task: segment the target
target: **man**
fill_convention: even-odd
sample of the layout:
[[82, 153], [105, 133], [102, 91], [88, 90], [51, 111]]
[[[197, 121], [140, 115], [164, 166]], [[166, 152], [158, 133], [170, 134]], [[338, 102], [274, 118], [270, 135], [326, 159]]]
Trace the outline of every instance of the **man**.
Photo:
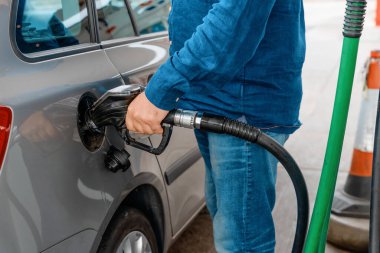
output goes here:
[[[169, 20], [169, 37], [172, 42], [170, 59], [161, 66], [149, 83], [145, 92], [136, 98], [129, 107], [126, 122], [128, 129], [138, 132], [150, 134], [163, 132], [159, 124], [169, 111], [174, 108], [192, 109], [221, 115], [247, 122], [258, 127], [282, 144], [300, 125], [298, 117], [302, 93], [301, 82], [301, 71], [305, 54], [305, 31], [302, 0], [173, 0], [171, 14]], [[275, 238], [274, 226], [271, 214], [275, 201], [275, 185], [277, 161], [267, 152], [258, 146], [233, 137], [196, 131], [197, 140], [206, 164], [206, 203], [213, 221], [215, 245], [218, 253], [231, 252], [274, 252]]]

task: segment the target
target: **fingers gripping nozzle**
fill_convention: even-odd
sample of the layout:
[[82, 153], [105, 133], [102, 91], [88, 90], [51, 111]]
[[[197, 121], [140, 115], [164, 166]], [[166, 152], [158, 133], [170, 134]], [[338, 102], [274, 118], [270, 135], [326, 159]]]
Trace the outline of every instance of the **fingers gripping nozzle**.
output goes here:
[[153, 154], [158, 155], [162, 153], [168, 145], [172, 131], [172, 125], [164, 122], [162, 124], [163, 130], [162, 140], [158, 147], [155, 148], [140, 142], [131, 136], [125, 125], [125, 118], [129, 104], [141, 93], [146, 89], [140, 85], [123, 85], [108, 91], [98, 99], [94, 99], [95, 96], [91, 93], [87, 92], [81, 97], [78, 108], [78, 127], [82, 142], [91, 151], [96, 151], [102, 144], [104, 139], [105, 129], [106, 126], [114, 126], [121, 135], [126, 144]]

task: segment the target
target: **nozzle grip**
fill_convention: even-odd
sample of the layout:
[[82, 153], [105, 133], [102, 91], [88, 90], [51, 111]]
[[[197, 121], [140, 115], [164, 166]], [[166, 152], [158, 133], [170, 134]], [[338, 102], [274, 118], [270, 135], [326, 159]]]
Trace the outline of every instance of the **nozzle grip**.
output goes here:
[[166, 124], [162, 124], [163, 130], [162, 139], [158, 147], [155, 148], [137, 141], [133, 138], [130, 135], [128, 130], [126, 129], [124, 140], [127, 144], [131, 146], [145, 151], [155, 155], [159, 155], [163, 153], [169, 143], [172, 132], [173, 127], [170, 125]]

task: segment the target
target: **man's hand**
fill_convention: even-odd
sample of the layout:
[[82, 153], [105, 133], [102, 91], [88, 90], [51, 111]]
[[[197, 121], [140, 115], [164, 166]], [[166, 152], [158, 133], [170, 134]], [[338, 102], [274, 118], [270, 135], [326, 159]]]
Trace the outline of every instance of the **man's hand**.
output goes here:
[[169, 111], [162, 110], [158, 108], [149, 101], [144, 93], [142, 93], [136, 97], [128, 107], [126, 118], [126, 125], [128, 130], [133, 132], [145, 134], [159, 134], [163, 132], [161, 125], [162, 120], [165, 118]]

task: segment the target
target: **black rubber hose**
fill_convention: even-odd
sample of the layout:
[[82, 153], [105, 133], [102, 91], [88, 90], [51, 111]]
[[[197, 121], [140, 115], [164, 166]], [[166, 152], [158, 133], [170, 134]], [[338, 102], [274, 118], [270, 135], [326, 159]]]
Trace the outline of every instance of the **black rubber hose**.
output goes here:
[[370, 232], [369, 253], [380, 253], [380, 175], [379, 171], [380, 167], [380, 146], [379, 148], [380, 142], [380, 96], [379, 96], [377, 112], [376, 127], [374, 146], [373, 170], [372, 173], [371, 197], [370, 220]]
[[[189, 114], [181, 114], [181, 110], [172, 110], [163, 121], [164, 124], [175, 125], [185, 127], [198, 128], [205, 131], [227, 134], [258, 144], [275, 156], [284, 167], [291, 179], [295, 189], [297, 200], [297, 225], [292, 250], [293, 253], [301, 253], [304, 245], [308, 225], [309, 211], [309, 204], [308, 193], [305, 181], [301, 172], [298, 166], [292, 157], [280, 144], [257, 128], [236, 120], [231, 120], [227, 118], [206, 113], [198, 115], [197, 113], [188, 115]], [[109, 125], [113, 125], [118, 127], [124, 124], [126, 109], [125, 102], [122, 100], [114, 102], [92, 112], [88, 115], [90, 120], [96, 127]], [[179, 120], [177, 123], [175, 114], [179, 113]]]
[[200, 129], [206, 131], [228, 134], [257, 144], [265, 149], [278, 159], [278, 160], [284, 167], [290, 177], [296, 192], [297, 204], [297, 225], [292, 250], [293, 253], [302, 253], [308, 227], [309, 215], [309, 202], [307, 186], [301, 171], [297, 164], [290, 154], [280, 144], [257, 128], [239, 121], [228, 119], [224, 117], [214, 115], [204, 114], [201, 121]]
[[292, 157], [283, 147], [270, 137], [262, 132], [258, 137], [256, 143], [264, 148], [277, 158], [279, 162], [283, 165], [288, 174], [291, 179], [294, 186], [297, 199], [297, 223], [295, 236], [292, 249], [292, 253], [301, 253], [304, 245], [307, 231], [309, 218], [309, 201], [307, 187], [304, 178], [300, 169], [297, 164]]

